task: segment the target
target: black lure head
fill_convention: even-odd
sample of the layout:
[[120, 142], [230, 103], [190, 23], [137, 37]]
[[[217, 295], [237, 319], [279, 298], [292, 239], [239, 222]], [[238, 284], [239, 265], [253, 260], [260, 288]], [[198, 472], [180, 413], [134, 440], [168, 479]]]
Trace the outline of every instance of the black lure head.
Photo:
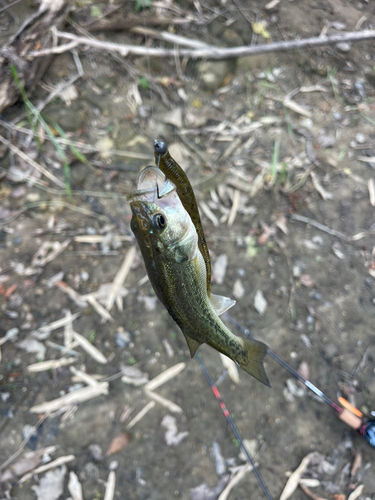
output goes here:
[[160, 140], [155, 140], [154, 145], [154, 150], [156, 154], [162, 155], [166, 153], [167, 151], [167, 146], [165, 142]]

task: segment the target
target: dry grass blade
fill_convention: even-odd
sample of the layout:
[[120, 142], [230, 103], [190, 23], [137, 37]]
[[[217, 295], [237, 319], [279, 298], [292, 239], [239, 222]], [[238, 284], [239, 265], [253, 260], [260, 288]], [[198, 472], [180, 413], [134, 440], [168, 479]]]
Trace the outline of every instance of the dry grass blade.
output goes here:
[[80, 312], [75, 314], [70, 316], [67, 316], [37, 329], [38, 334], [39, 333], [43, 333], [55, 330], [63, 327], [67, 325], [72, 323], [76, 318], [80, 316]]
[[[45, 242], [35, 254], [32, 259], [32, 267], [42, 267], [53, 260], [67, 248], [71, 241], [71, 239], [68, 239], [61, 243], [56, 241], [52, 243], [50, 242]], [[48, 250], [52, 250], [49, 252], [48, 254]]]
[[146, 390], [145, 393], [151, 398], [174, 413], [181, 413], [183, 412], [182, 408], [168, 399], [163, 397], [158, 394], [151, 391]]
[[69, 455], [61, 457], [47, 464], [41, 466], [26, 474], [19, 480], [19, 484], [21, 484], [31, 478], [33, 475], [45, 472], [46, 471], [60, 466], [71, 461], [75, 460], [75, 456], [73, 455]]
[[144, 417], [149, 411], [155, 407], [156, 403], [154, 401], [150, 401], [152, 402], [147, 403], [144, 407], [129, 423], [126, 427], [126, 429], [130, 429]]
[[375, 206], [375, 183], [374, 179], [369, 179], [368, 184], [368, 189], [369, 193], [370, 203], [372, 206]]
[[73, 367], [71, 367], [70, 370], [79, 380], [84, 382], [88, 385], [94, 387], [98, 385], [99, 384], [97, 380], [95, 378], [88, 374], [84, 372]]
[[253, 467], [249, 464], [247, 464], [240, 469], [234, 476], [230, 481], [218, 498], [218, 500], [227, 500], [228, 497], [231, 491], [241, 480], [247, 473], [253, 470]]
[[74, 340], [76, 340], [79, 344], [86, 352], [88, 354], [94, 359], [98, 362], [102, 364], [106, 364], [107, 360], [103, 354], [84, 337], [80, 334], [76, 332], [73, 333]]
[[66, 366], [75, 362], [79, 359], [77, 358], [72, 357], [70, 358], [64, 358], [56, 360], [49, 360], [33, 364], [27, 366], [27, 371], [30, 373], [43, 372], [41, 371], [53, 370], [59, 368], [63, 366]]
[[185, 369], [187, 363], [181, 362], [169, 368], [157, 376], [152, 380], [145, 385], [145, 390], [152, 391], [162, 385], [176, 376]]
[[311, 460], [314, 455], [314, 451], [304, 457], [297, 469], [293, 472], [289, 478], [283, 491], [280, 497], [280, 500], [287, 500], [294, 492], [298, 486], [300, 480], [302, 475], [307, 468]]
[[228, 227], [231, 227], [236, 217], [238, 211], [240, 199], [240, 191], [236, 189], [233, 196], [233, 201], [230, 213], [228, 219], [228, 224], [227, 222]]
[[124, 260], [122, 265], [115, 278], [111, 289], [109, 293], [108, 299], [106, 307], [108, 311], [112, 308], [116, 297], [120, 290], [129, 272], [132, 264], [134, 260], [136, 249], [133, 245], [129, 250]]
[[322, 185], [320, 183], [318, 177], [315, 173], [316, 172], [310, 172], [310, 175], [311, 177], [315, 188], [324, 200], [330, 199], [329, 200], [333, 199], [333, 194], [324, 189]]
[[106, 486], [104, 500], [113, 500], [115, 491], [116, 477], [116, 475], [114, 471], [110, 471], [109, 474]]
[[309, 118], [312, 116], [310, 112], [295, 102], [289, 99], [284, 99], [283, 103], [285, 107], [299, 114]]
[[367, 163], [375, 163], [375, 156], [373, 157], [360, 156], [356, 159], [359, 161]]
[[85, 296], [85, 298], [89, 304], [93, 307], [100, 316], [105, 320], [113, 321], [113, 319], [109, 313], [96, 299], [93, 295], [87, 295], [89, 296]]
[[[70, 321], [64, 328], [64, 346], [67, 347], [71, 345], [73, 341], [73, 333], [74, 331], [72, 325], [72, 321]], [[72, 316], [72, 315], [70, 310], [69, 310], [67, 311], [66, 312], [66, 318], [71, 320]]]
[[97, 397], [104, 394], [108, 394], [108, 382], [103, 382], [94, 387], [95, 386], [91, 386], [76, 390], [61, 397], [56, 399], [33, 406], [29, 411], [32, 413], [40, 413], [56, 411], [67, 406], [78, 404], [89, 400]]
[[200, 201], [200, 207], [203, 212], [207, 217], [213, 223], [215, 227], [218, 227], [220, 224], [218, 219], [215, 214], [214, 214], [206, 203], [202, 201], [201, 203]]

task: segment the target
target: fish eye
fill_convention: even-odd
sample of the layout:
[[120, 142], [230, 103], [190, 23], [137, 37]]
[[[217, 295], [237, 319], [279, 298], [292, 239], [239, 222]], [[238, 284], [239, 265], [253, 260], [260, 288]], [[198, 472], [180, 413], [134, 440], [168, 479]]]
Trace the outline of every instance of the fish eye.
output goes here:
[[161, 214], [156, 214], [153, 218], [154, 225], [159, 229], [162, 230], [166, 228], [167, 224], [167, 222], [165, 216]]

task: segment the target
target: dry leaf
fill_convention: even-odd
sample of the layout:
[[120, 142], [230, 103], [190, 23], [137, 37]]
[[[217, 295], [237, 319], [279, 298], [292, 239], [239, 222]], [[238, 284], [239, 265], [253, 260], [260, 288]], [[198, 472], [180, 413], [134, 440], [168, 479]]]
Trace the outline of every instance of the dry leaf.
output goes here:
[[122, 432], [113, 439], [110, 445], [106, 454], [107, 456], [112, 455], [119, 452], [120, 451], [129, 443], [130, 439], [130, 435], [126, 432]]

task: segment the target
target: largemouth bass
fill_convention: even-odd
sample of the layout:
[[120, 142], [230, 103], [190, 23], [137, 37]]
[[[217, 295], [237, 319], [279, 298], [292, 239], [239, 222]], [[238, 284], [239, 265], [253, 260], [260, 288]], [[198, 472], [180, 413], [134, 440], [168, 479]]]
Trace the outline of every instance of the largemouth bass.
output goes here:
[[194, 224], [198, 237], [198, 246], [205, 262], [206, 270], [206, 285], [208, 297], [211, 295], [211, 265], [210, 256], [205, 237], [195, 196], [192, 187], [188, 178], [184, 171], [172, 157], [169, 152], [165, 143], [159, 140], [155, 140], [154, 147], [156, 165], [171, 182], [175, 184], [177, 193], [185, 209], [189, 214]]
[[180, 328], [185, 337], [192, 357], [201, 344], [205, 343], [237, 362], [240, 367], [266, 385], [270, 385], [263, 366], [263, 362], [268, 347], [260, 341], [242, 339], [234, 335], [218, 316], [236, 303], [228, 298], [212, 294], [208, 298], [206, 282], [206, 265], [198, 244], [198, 235], [193, 222], [183, 205], [177, 193], [175, 185], [156, 167], [148, 167], [140, 173], [137, 191], [128, 195], [132, 211], [131, 228], [139, 245], [150, 281], [159, 299]]

